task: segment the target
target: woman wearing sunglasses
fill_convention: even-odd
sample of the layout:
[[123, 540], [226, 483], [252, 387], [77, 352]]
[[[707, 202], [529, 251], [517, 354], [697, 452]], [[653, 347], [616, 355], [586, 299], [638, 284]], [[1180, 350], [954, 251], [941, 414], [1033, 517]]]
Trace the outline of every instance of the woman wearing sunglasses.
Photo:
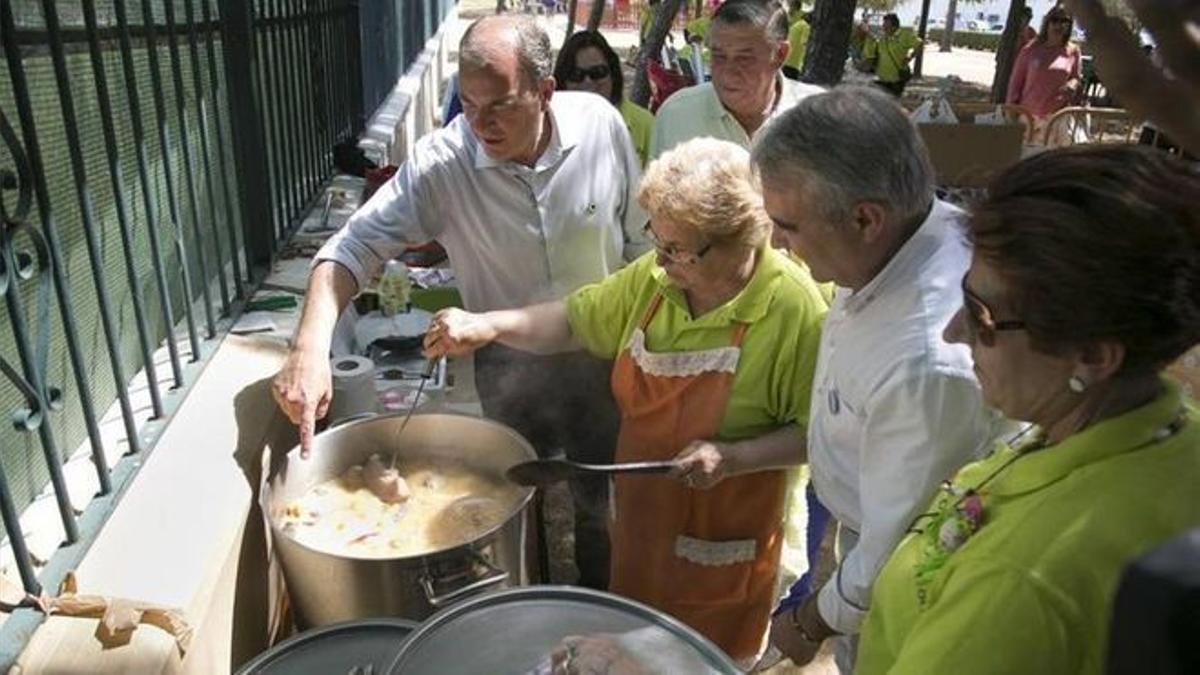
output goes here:
[[813, 279], [768, 243], [770, 224], [751, 173], [747, 151], [732, 143], [703, 138], [685, 142], [649, 165], [640, 187], [638, 200], [651, 217], [646, 230], [656, 249], [599, 283], [584, 287], [559, 302], [477, 315], [449, 309], [435, 316], [426, 339], [427, 355], [464, 354], [493, 341], [526, 351], [553, 352], [583, 348], [603, 358], [616, 359], [610, 383], [622, 417], [615, 461], [675, 460], [674, 481], [662, 476], [622, 475], [613, 482], [611, 590], [661, 609], [696, 628], [737, 659], [752, 659], [762, 646], [773, 601], [783, 535], [787, 467], [804, 460], [804, 432], [825, 304]]
[[653, 125], [653, 116], [648, 110], [625, 99], [623, 93], [623, 76], [619, 57], [600, 32], [581, 31], [572, 35], [563, 45], [556, 62], [554, 76], [559, 90], [587, 91], [598, 94], [611, 102], [621, 114], [629, 131], [633, 145], [643, 165], [646, 164]]
[[967, 222], [967, 235], [974, 245], [973, 263], [963, 280], [964, 304], [945, 330], [945, 340], [969, 345], [985, 401], [1009, 417], [1034, 423], [1026, 432], [944, 483], [926, 512], [917, 517], [876, 580], [857, 661], [858, 675], [917, 673], [1103, 673], [1111, 602], [1122, 567], [1146, 550], [1200, 524], [1200, 419], [1176, 383], [1160, 376], [1164, 368], [1200, 340], [1200, 177], [1182, 162], [1160, 152], [1126, 145], [1052, 151], [1028, 159], [1000, 176]]
[[[1021, 105], [1034, 116], [1035, 138], [1042, 139], [1047, 124], [1054, 113], [1074, 102], [1080, 95], [1082, 54], [1078, 46], [1070, 42], [1073, 23], [1070, 14], [1060, 6], [1055, 6], [1046, 13], [1038, 36], [1019, 53], [1013, 67], [1007, 90], [1007, 103]], [[1061, 145], [1067, 140], [1060, 135], [1066, 133], [1067, 125], [1055, 125], [1060, 136], [1048, 140], [1049, 145]]]

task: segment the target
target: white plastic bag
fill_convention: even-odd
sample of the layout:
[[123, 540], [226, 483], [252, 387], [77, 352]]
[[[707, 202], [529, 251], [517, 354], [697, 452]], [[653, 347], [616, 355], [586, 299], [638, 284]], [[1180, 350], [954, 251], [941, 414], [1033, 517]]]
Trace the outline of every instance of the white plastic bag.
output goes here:
[[919, 106], [910, 116], [915, 123], [922, 124], [956, 124], [958, 120], [951, 107], [945, 99], [940, 97], [928, 99]]
[[986, 113], [977, 114], [974, 119], [975, 124], [980, 125], [1002, 125], [1007, 123], [1002, 105], [997, 105], [994, 111]]

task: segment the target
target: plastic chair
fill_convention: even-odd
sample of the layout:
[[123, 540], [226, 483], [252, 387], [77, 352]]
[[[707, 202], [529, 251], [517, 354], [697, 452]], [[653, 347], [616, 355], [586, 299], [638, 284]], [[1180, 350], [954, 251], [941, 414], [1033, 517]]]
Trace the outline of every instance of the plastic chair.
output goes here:
[[1046, 124], [1041, 141], [1045, 145], [1063, 146], [1085, 143], [1135, 143], [1142, 122], [1136, 119], [1126, 110], [1120, 108], [1068, 107], [1060, 110], [1053, 115]]

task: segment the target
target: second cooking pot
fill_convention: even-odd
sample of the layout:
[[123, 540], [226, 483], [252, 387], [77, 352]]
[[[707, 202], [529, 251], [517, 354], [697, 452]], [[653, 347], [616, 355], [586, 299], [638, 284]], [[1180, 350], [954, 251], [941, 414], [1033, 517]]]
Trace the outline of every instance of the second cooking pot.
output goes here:
[[442, 611], [422, 624], [402, 645], [389, 671], [390, 675], [424, 675], [446, 673], [458, 675], [526, 675], [551, 672], [549, 657], [567, 636], [609, 636], [646, 672], [695, 675], [736, 675], [742, 672], [718, 647], [690, 627], [656, 609], [616, 595], [576, 587], [536, 586], [480, 596]]

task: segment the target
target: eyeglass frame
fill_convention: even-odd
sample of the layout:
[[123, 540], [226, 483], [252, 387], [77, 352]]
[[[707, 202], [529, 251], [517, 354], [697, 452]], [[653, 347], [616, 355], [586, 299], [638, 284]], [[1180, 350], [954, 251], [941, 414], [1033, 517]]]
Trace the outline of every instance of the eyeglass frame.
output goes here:
[[608, 64], [598, 64], [587, 68], [583, 68], [575, 67], [566, 73], [566, 78], [568, 82], [575, 83], [581, 83], [586, 80], [590, 80], [594, 82], [612, 77], [612, 70]]
[[[648, 220], [642, 228], [643, 233], [657, 251], [669, 260], [678, 264], [697, 264], [713, 247], [713, 242], [708, 242], [697, 251], [684, 251], [673, 245], [665, 245], [653, 230], [652, 221]], [[688, 256], [687, 259], [681, 256]]]
[[991, 347], [995, 342], [995, 332], [1024, 330], [1028, 327], [1024, 320], [995, 320], [993, 310], [981, 297], [970, 288], [965, 274], [961, 283], [963, 298], [964, 324], [968, 335], [973, 342], [977, 341], [984, 346]]

